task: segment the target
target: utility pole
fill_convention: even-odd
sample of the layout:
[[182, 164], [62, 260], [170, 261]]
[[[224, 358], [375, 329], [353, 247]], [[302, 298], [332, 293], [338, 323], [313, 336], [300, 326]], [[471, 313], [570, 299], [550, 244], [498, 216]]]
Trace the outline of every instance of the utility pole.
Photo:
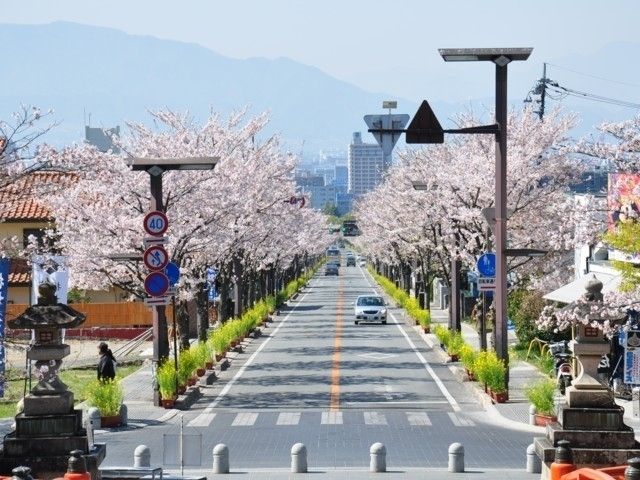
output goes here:
[[543, 64], [543, 76], [541, 82], [541, 91], [540, 93], [541, 97], [540, 104], [540, 108], [538, 112], [540, 120], [543, 120], [544, 112], [545, 108], [546, 88], [547, 81], [546, 74], [546, 69], [547, 65], [545, 61]]

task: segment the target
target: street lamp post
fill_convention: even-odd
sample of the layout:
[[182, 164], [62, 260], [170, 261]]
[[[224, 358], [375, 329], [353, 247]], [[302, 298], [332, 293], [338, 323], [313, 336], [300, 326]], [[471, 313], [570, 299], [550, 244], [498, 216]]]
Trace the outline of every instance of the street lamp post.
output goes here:
[[[130, 158], [132, 171], [146, 171], [150, 176], [150, 210], [165, 212], [163, 201], [163, 172], [170, 170], [212, 170], [220, 158], [216, 157], [194, 157], [190, 158], [173, 158], [169, 159], [157, 158]], [[162, 305], [153, 305], [152, 309], [153, 341], [153, 362], [155, 373], [158, 363], [169, 356], [169, 344], [167, 330], [166, 307]], [[160, 405], [160, 400], [157, 382], [154, 382], [154, 405]]]
[[507, 68], [510, 61], [527, 60], [533, 48], [507, 48], [485, 49], [465, 48], [463, 49], [439, 49], [439, 53], [445, 61], [492, 61], [496, 66], [495, 97], [495, 120], [499, 128], [495, 134], [496, 140], [495, 181], [495, 201], [496, 211], [494, 236], [496, 251], [496, 294], [495, 303], [496, 307], [495, 316], [496, 353], [500, 359], [504, 360], [508, 373], [507, 310], [507, 270], [506, 257], [507, 211], [507, 190], [506, 186], [507, 174]]

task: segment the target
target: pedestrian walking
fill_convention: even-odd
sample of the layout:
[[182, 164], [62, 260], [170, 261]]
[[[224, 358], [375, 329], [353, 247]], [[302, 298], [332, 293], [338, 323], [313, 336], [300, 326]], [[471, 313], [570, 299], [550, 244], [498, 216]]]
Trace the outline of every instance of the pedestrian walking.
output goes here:
[[100, 358], [97, 367], [97, 374], [98, 380], [105, 381], [114, 380], [116, 372], [116, 360], [108, 346], [105, 342], [102, 342], [98, 345]]

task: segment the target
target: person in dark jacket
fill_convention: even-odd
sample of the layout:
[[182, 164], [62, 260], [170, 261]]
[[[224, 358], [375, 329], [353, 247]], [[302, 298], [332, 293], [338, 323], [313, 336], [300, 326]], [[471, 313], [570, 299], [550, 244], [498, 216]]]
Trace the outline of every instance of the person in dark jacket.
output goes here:
[[98, 380], [104, 381], [113, 380], [115, 377], [115, 369], [116, 361], [111, 350], [110, 350], [105, 342], [101, 342], [99, 345], [99, 350], [100, 358], [97, 367], [97, 376]]

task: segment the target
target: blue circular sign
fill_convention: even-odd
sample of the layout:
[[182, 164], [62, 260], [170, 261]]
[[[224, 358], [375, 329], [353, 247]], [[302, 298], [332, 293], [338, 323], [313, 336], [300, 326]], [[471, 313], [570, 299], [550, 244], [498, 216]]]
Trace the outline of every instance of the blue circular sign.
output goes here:
[[178, 281], [180, 277], [180, 271], [178, 265], [173, 262], [169, 262], [165, 268], [164, 272], [168, 279], [171, 286], [175, 285]]
[[164, 273], [156, 271], [151, 273], [145, 278], [144, 285], [146, 293], [151, 296], [157, 297], [162, 296], [168, 291], [169, 287], [169, 279]]
[[476, 265], [479, 272], [482, 276], [489, 277], [495, 277], [496, 271], [496, 255], [492, 252], [487, 252], [480, 256], [477, 261]]

